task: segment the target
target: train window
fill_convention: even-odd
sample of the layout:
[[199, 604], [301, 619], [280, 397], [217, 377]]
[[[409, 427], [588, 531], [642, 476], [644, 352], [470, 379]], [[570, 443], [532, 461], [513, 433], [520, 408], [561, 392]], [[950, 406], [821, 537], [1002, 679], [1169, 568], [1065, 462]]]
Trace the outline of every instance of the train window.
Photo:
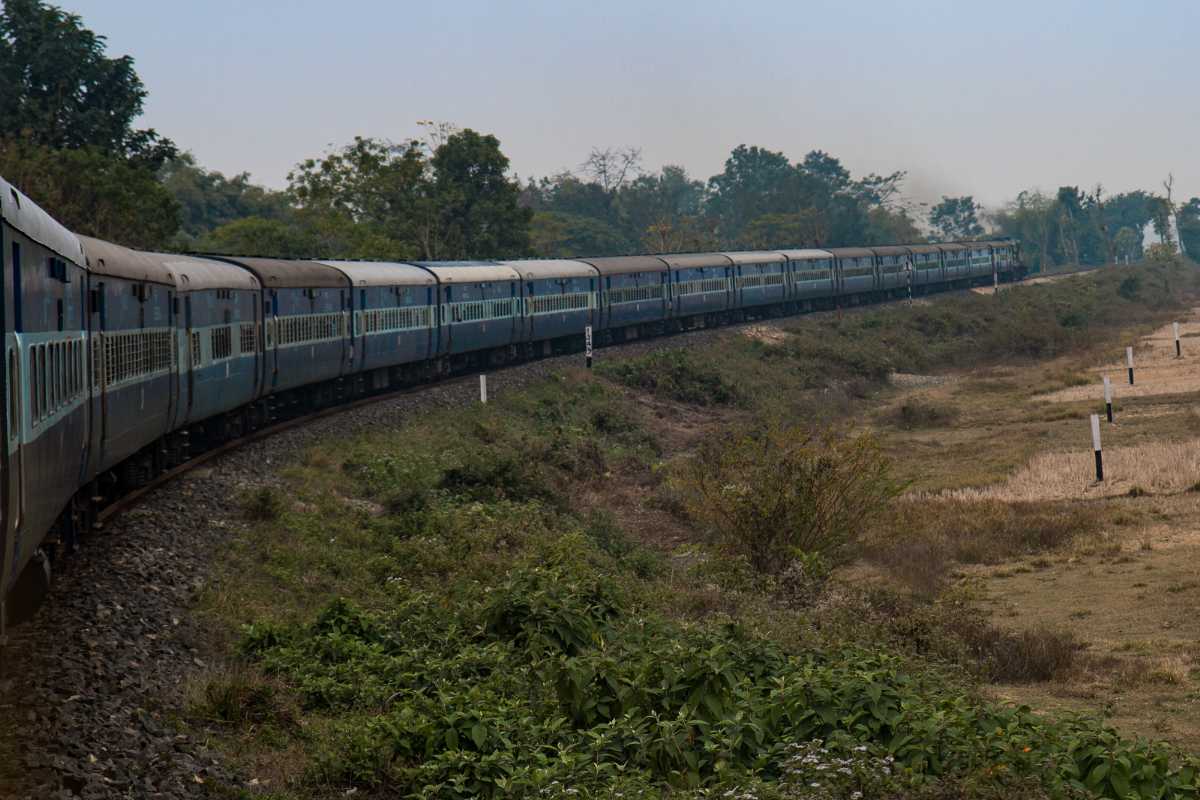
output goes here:
[[30, 394], [31, 424], [36, 424], [38, 417], [38, 404], [37, 400], [38, 392], [38, 387], [36, 363], [36, 348], [30, 350]]
[[38, 348], [38, 364], [40, 391], [39, 396], [39, 406], [40, 416], [44, 418], [47, 415], [49, 394], [47, 382], [47, 370], [46, 345], [40, 345]]

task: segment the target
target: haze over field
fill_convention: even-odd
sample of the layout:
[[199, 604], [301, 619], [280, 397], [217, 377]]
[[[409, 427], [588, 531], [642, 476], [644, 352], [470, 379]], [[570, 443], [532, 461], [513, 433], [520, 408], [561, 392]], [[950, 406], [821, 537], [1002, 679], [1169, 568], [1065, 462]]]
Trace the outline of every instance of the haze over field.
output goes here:
[[420, 134], [418, 119], [445, 120], [498, 135], [518, 174], [540, 176], [577, 168], [591, 146], [640, 145], [648, 169], [674, 162], [703, 177], [717, 173], [733, 146], [751, 142], [798, 158], [814, 148], [833, 152], [857, 174], [908, 169], [907, 195], [933, 202], [941, 195], [970, 194], [995, 207], [1027, 188], [1102, 183], [1111, 191], [1151, 188], [1173, 170], [1179, 197], [1200, 194], [1200, 163], [1187, 158], [1198, 119], [1190, 84], [1200, 6], [1180, 0], [1152, 3], [1017, 0], [1001, 5], [925, 0], [910, 3], [766, 2], [513, 2], [397, 3], [384, 0], [351, 0], [333, 6], [316, 0], [211, 0], [202, 4], [147, 0], [68, 0], [62, 4], [108, 38], [110, 54], [132, 54], [149, 91], [143, 125], [166, 132], [207, 166], [232, 174], [248, 169], [258, 181], [280, 188], [296, 162], [360, 134], [402, 139]]

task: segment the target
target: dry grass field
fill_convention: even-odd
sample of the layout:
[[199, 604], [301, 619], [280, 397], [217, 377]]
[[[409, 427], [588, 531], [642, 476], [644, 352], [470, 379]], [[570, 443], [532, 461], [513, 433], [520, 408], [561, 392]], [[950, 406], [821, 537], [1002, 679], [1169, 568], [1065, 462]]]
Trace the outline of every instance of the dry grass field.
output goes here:
[[[1180, 319], [1184, 357], [1176, 359], [1171, 325], [1133, 341], [1137, 384], [1127, 387], [1123, 352], [1000, 369], [977, 370], [934, 381], [896, 380], [894, 398], [876, 414], [875, 425], [910, 487], [909, 501], [953, 509], [936, 533], [939, 548], [957, 550], [951, 577], [1002, 628], [1015, 633], [1050, 630], [1072, 635], [1083, 647], [1070, 671], [1048, 682], [996, 686], [999, 696], [1039, 708], [1083, 711], [1104, 716], [1126, 731], [1170, 740], [1200, 752], [1200, 616], [1193, 612], [1200, 603], [1200, 330], [1200, 313]], [[997, 504], [1052, 515], [1090, 513], [1076, 537], [1063, 522], [1065, 543], [1010, 556], [1004, 548], [951, 542], [973, 513], [995, 515]], [[1106, 481], [1095, 482], [1088, 415], [1103, 412], [1101, 377], [1108, 374], [1116, 391], [1116, 425], [1102, 424]], [[928, 571], [928, 560], [914, 544], [913, 561]], [[904, 554], [894, 545], [890, 556], [902, 562]]]

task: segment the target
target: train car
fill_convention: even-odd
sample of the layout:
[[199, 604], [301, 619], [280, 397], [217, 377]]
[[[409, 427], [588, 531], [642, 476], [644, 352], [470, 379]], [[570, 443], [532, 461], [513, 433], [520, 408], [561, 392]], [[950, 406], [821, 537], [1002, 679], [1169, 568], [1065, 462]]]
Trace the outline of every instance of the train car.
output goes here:
[[969, 276], [974, 279], [985, 278], [992, 278], [994, 269], [991, 244], [987, 242], [971, 242], [966, 244], [969, 270]]
[[967, 248], [961, 244], [947, 243], [936, 245], [942, 254], [943, 266], [943, 278], [946, 283], [955, 283], [969, 279], [970, 272]]
[[834, 254], [839, 284], [839, 295], [852, 298], [856, 301], [861, 300], [864, 295], [871, 295], [879, 289], [878, 276], [874, 253], [868, 248], [831, 248], [830, 252]]
[[[223, 261], [245, 268], [253, 274], [261, 286], [264, 349], [262, 361], [261, 395], [270, 396], [273, 412], [325, 405], [335, 400], [331, 382], [349, 373], [351, 343], [349, 334], [350, 284], [345, 274], [337, 269], [315, 261], [238, 257], [219, 257]], [[316, 388], [309, 391], [295, 391], [314, 383]]]
[[122, 489], [141, 487], [160, 469], [161, 449], [156, 446], [171, 429], [176, 413], [178, 364], [175, 355], [175, 277], [158, 257], [87, 237], [80, 237], [88, 259], [90, 285], [88, 306], [92, 364], [91, 421], [88, 476], [94, 478], [115, 469]]
[[654, 256], [620, 256], [579, 259], [596, 269], [600, 277], [599, 324], [606, 342], [637, 338], [645, 331], [661, 329], [668, 317], [669, 289], [666, 261]]
[[537, 355], [551, 355], [557, 349], [562, 351], [572, 344], [572, 339], [580, 337], [587, 326], [596, 324], [597, 294], [600, 275], [595, 268], [581, 261], [546, 259], [501, 262], [501, 265], [516, 270], [524, 283], [524, 327], [521, 339], [529, 344], [531, 353]]
[[0, 251], [3, 262], [3, 302], [0, 306], [0, 319], [5, 335], [6, 365], [0, 390], [5, 398], [6, 413], [0, 416], [5, 447], [0, 448], [0, 575], [0, 638], [8, 619], [7, 599], [29, 585], [40, 586], [49, 567], [43, 546], [72, 545], [79, 531], [69, 506], [86, 473], [88, 446], [87, 302], [86, 257], [79, 239], [52, 219], [27, 197], [0, 179]]
[[671, 313], [676, 319], [697, 322], [702, 318], [707, 322], [711, 322], [735, 307], [733, 272], [734, 265], [731, 259], [720, 253], [672, 254], [658, 256], [667, 264], [669, 271]]
[[924, 290], [928, 287], [938, 284], [944, 281], [942, 261], [942, 251], [936, 245], [912, 245], [907, 248], [911, 253], [913, 268], [913, 288]]
[[515, 357], [523, 326], [523, 300], [521, 278], [517, 271], [497, 262], [482, 261], [478, 262], [411, 262], [434, 275], [438, 282], [439, 304], [439, 356], [448, 358], [451, 367], [469, 363], [500, 364]]
[[176, 286], [176, 307], [177, 409], [166, 449], [170, 463], [185, 459], [187, 453], [206, 448], [267, 421], [266, 409], [256, 401], [263, 395], [262, 302], [261, 284], [252, 272], [224, 261], [175, 255], [157, 254], [153, 255], [174, 275]]
[[786, 264], [787, 260], [783, 253], [764, 251], [736, 251], [723, 253], [734, 265], [733, 285], [735, 294], [734, 299], [735, 306], [751, 313], [763, 313], [766, 307], [782, 307], [787, 301]]
[[785, 258], [788, 281], [788, 297], [804, 308], [811, 308], [825, 300], [832, 305], [840, 290], [834, 255], [830, 251], [818, 249], [800, 249], [781, 252]]
[[912, 254], [909, 248], [905, 246], [883, 246], [868, 248], [875, 254], [878, 267], [880, 288], [886, 292], [897, 293], [902, 290], [907, 290], [913, 277], [912, 272], [913, 267]]
[[1010, 277], [1018, 268], [1019, 262], [1016, 243], [1012, 241], [1000, 240], [987, 243], [992, 247], [995, 268], [1001, 278]]
[[425, 364], [436, 357], [438, 350], [437, 299], [438, 289], [437, 280], [430, 271], [410, 264], [336, 261], [321, 261], [326, 265], [341, 271], [352, 286], [353, 315], [351, 329], [353, 339], [352, 354], [353, 371], [361, 376], [366, 387], [375, 390], [402, 384], [426, 375], [428, 371]]

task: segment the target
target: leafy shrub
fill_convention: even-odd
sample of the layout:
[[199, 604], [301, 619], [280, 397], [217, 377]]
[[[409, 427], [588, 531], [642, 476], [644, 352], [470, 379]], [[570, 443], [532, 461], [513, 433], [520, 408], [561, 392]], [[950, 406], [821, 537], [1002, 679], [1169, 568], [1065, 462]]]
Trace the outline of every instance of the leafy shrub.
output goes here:
[[271, 486], [262, 486], [248, 493], [243, 502], [243, 511], [246, 517], [251, 520], [267, 522], [276, 520], [282, 515], [286, 507], [285, 502], [279, 490]]
[[760, 572], [779, 572], [801, 554], [819, 554], [833, 562], [847, 555], [847, 544], [882, 510], [899, 489], [890, 476], [890, 465], [871, 436], [844, 438], [829, 433], [811, 433], [798, 428], [773, 427], [768, 430], [735, 434], [730, 440], [705, 442], [698, 454], [683, 465], [671, 480], [687, 511], [727, 550], [744, 556]]
[[647, 391], [652, 394], [690, 404], [704, 406], [733, 405], [741, 400], [735, 386], [727, 382], [719, 371], [700, 362], [695, 356], [684, 350], [660, 350], [641, 357], [620, 361], [603, 362], [597, 370], [603, 375], [631, 387]]

